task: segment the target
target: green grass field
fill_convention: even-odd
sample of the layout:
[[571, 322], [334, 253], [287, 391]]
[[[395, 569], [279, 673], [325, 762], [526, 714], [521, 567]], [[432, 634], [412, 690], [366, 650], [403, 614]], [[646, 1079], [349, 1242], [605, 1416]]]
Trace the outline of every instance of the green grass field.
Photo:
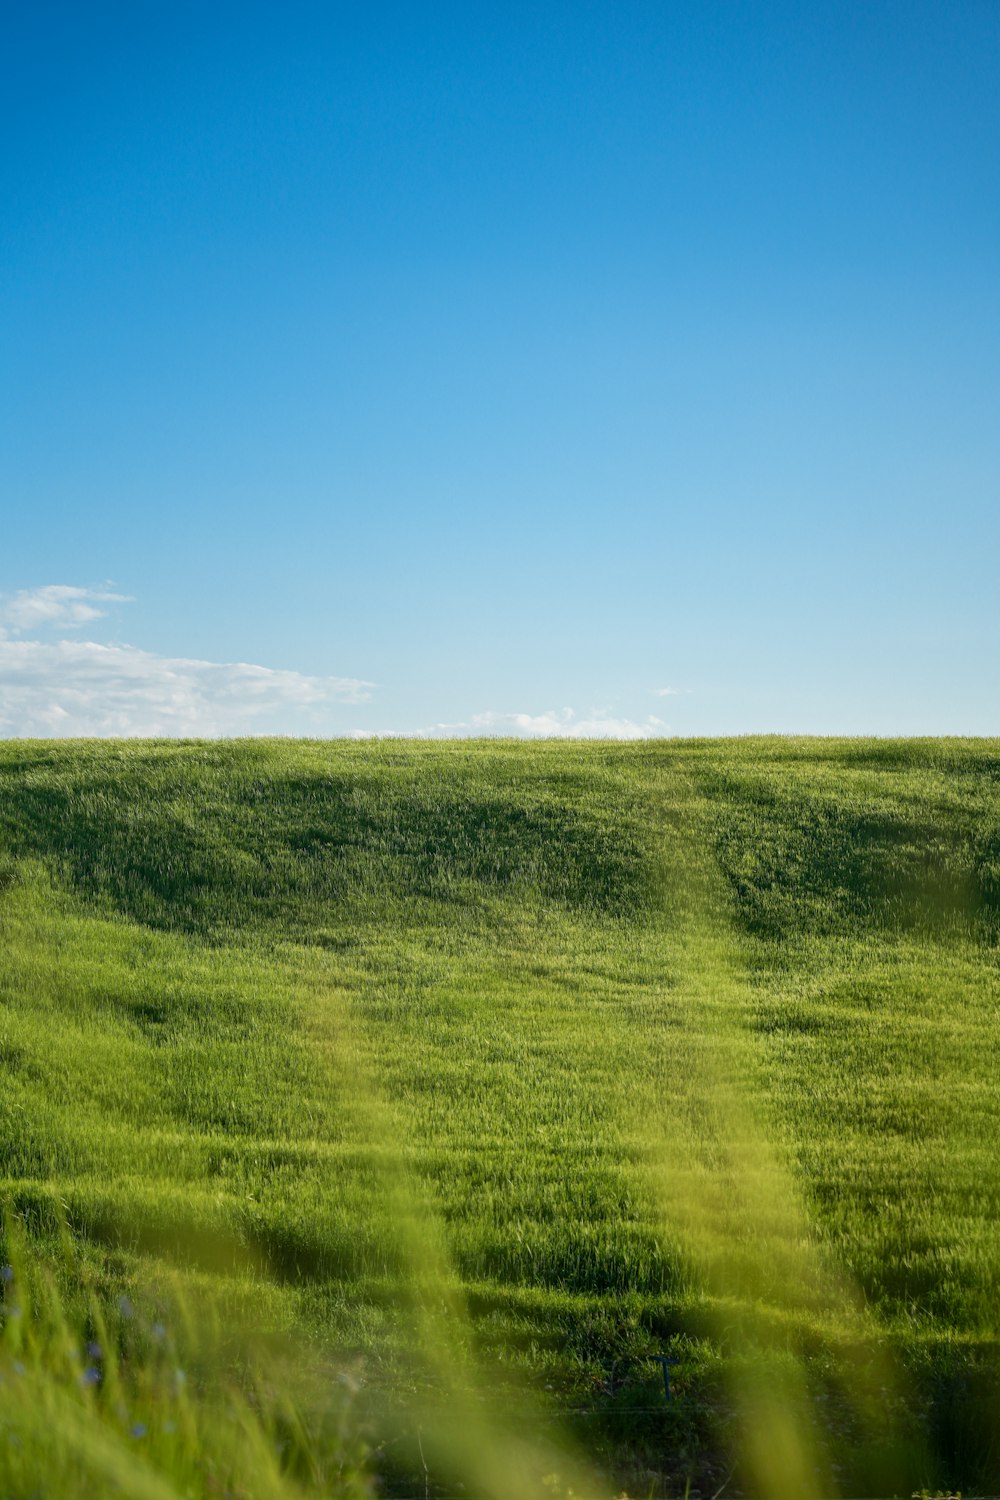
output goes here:
[[[0, 1496], [309, 1496], [387, 1491], [399, 1495], [906, 1496], [923, 1487], [1000, 1492], [1000, 743], [989, 741], [752, 740], [619, 744], [476, 742], [6, 742], [0, 749], [0, 1199], [5, 1221], [0, 1339]], [[657, 1356], [672, 1359], [668, 1402]]]

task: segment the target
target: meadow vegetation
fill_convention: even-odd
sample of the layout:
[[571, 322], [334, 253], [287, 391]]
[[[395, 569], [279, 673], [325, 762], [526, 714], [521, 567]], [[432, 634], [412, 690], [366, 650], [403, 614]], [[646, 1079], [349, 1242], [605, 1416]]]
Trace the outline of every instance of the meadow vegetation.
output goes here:
[[425, 1495], [876, 1496], [947, 1487], [1000, 1492], [1000, 745], [996, 742], [754, 739], [620, 744], [477, 742], [6, 742], [0, 765], [0, 1495], [260, 1496]]

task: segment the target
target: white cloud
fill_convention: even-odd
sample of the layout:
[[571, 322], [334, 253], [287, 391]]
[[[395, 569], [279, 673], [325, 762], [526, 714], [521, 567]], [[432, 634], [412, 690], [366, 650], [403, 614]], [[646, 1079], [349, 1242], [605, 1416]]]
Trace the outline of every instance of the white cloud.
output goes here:
[[[259, 733], [331, 733], [330, 711], [338, 706], [368, 702], [373, 684], [358, 679], [310, 675], [244, 663], [223, 663], [159, 655], [133, 646], [53, 637], [45, 631], [74, 630], [105, 616], [108, 605], [132, 602], [122, 594], [66, 585], [51, 585], [0, 597], [0, 736], [220, 736]], [[669, 725], [651, 714], [641, 721], [616, 716], [610, 709], [596, 707], [583, 715], [569, 708], [538, 713], [483, 711], [462, 722], [438, 724], [408, 733], [413, 737], [499, 737], [631, 740], [670, 735]], [[43, 639], [23, 637], [41, 631]]]
[[[614, 716], [603, 710], [592, 710], [588, 715], [580, 716], [571, 708], [537, 714], [488, 711], [473, 715], [468, 721], [441, 723], [415, 732], [411, 737], [424, 738], [476, 737], [575, 738], [629, 740], [667, 736], [671, 733], [669, 726], [659, 718], [649, 716], [641, 722]], [[364, 736], [364, 731], [357, 731], [358, 738]]]
[[108, 605], [132, 602], [128, 596], [103, 589], [50, 585], [0, 597], [0, 736], [211, 736], [267, 732], [284, 733], [329, 732], [328, 712], [334, 705], [367, 702], [372, 684], [355, 679], [313, 676], [244, 663], [224, 663], [161, 656], [132, 646], [75, 639], [23, 639], [18, 637], [52, 629], [73, 631], [106, 615]]
[[657, 688], [652, 690], [652, 695], [663, 698], [678, 695], [679, 690], [672, 687]]
[[633, 739], [662, 735], [668, 729], [661, 719], [650, 716], [642, 723], [610, 715], [606, 710], [592, 710], [588, 716], [578, 716], [572, 708], [559, 711], [549, 711], [541, 714], [485, 712], [472, 716], [471, 732], [489, 735], [511, 735], [529, 737], [563, 737]]
[[56, 626], [73, 629], [103, 617], [108, 612], [102, 605], [132, 602], [130, 597], [105, 590], [96, 590], [66, 585], [48, 585], [38, 588], [21, 590], [11, 596], [0, 596], [0, 624], [17, 634], [48, 626]]
[[367, 702], [372, 684], [353, 679], [312, 676], [243, 663], [227, 664], [162, 656], [127, 645], [103, 645], [80, 640], [50, 642], [1, 639], [0, 644], [0, 736], [30, 736], [187, 735], [210, 736], [267, 732], [302, 733], [323, 728], [325, 712], [335, 705]]

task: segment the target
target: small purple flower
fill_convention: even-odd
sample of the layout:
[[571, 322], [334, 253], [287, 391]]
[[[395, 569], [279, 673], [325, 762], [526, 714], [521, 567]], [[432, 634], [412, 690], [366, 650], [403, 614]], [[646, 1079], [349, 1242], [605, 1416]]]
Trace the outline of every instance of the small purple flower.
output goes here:
[[130, 1429], [132, 1438], [141, 1439], [146, 1435], [147, 1431], [146, 1423], [136, 1422]]
[[134, 1307], [131, 1301], [128, 1297], [123, 1295], [118, 1302], [119, 1309], [124, 1319], [131, 1319], [134, 1315]]
[[86, 1347], [86, 1350], [89, 1357], [94, 1360], [98, 1360], [102, 1358], [102, 1349], [99, 1343], [95, 1341], [89, 1341]]
[[13, 1361], [13, 1371], [19, 1376], [24, 1376], [26, 1368], [23, 1362], [19, 1361]]
[[14, 1278], [14, 1272], [13, 1267], [9, 1264], [0, 1265], [0, 1280], [9, 1284]]
[[80, 1378], [83, 1384], [89, 1386], [94, 1386], [100, 1383], [101, 1375], [99, 1370], [95, 1366], [91, 1365], [86, 1368]]
[[157, 1322], [152, 1325], [150, 1332], [154, 1340], [161, 1343], [165, 1340], [167, 1332], [165, 1325], [161, 1322]]

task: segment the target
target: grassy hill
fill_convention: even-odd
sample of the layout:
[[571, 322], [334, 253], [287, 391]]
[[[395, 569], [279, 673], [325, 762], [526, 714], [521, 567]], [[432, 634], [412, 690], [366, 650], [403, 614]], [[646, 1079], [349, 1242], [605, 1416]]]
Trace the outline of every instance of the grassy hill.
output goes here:
[[992, 741], [756, 740], [640, 743], [8, 742], [0, 747], [0, 1201], [6, 1221], [0, 1341], [0, 1495], [360, 1495], [373, 1481], [400, 1494], [649, 1494], [886, 1495], [939, 1486], [1000, 1490], [1000, 947], [1000, 744]]

